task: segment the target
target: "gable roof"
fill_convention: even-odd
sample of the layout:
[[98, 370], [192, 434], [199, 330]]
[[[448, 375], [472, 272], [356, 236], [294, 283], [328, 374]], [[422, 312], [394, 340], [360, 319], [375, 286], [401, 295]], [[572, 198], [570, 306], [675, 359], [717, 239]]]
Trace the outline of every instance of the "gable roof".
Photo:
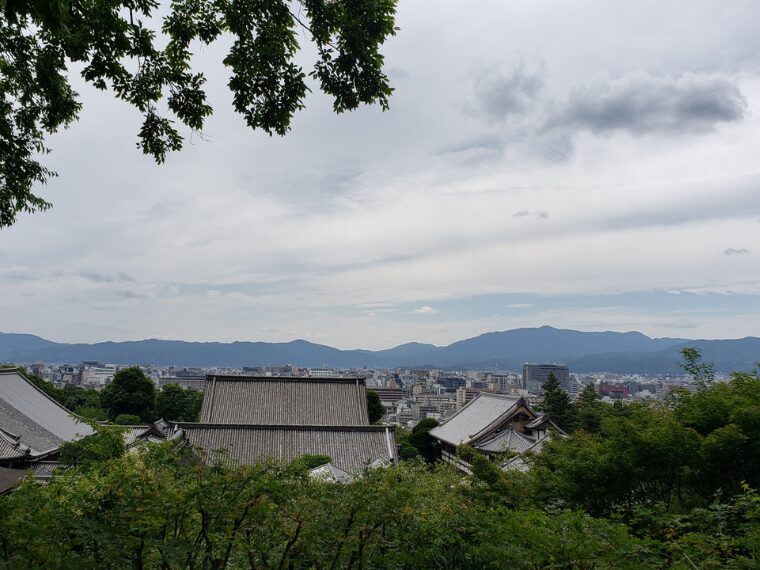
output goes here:
[[506, 471], [511, 470], [523, 472], [527, 472], [531, 466], [529, 455], [530, 452], [536, 454], [541, 452], [545, 443], [551, 438], [549, 437], [544, 437], [539, 439], [520, 454], [507, 460], [499, 466], [501, 469]]
[[215, 450], [227, 450], [230, 459], [243, 464], [251, 465], [268, 460], [289, 462], [308, 454], [320, 454], [329, 456], [332, 465], [348, 473], [353, 474], [360, 472], [378, 459], [393, 463], [397, 461], [394, 437], [391, 428], [384, 426], [325, 426], [247, 425], [176, 423], [176, 429], [182, 431], [186, 440], [192, 445], [203, 449], [209, 459], [214, 460]]
[[81, 421], [73, 414], [37, 387], [16, 369], [0, 369], [0, 429], [11, 435], [23, 444], [30, 447], [32, 452], [37, 454], [55, 449], [64, 443], [93, 433], [92, 428]]
[[208, 375], [206, 383], [200, 421], [204, 423], [221, 424], [338, 426], [343, 425], [369, 425], [366, 398], [366, 388], [364, 379], [328, 378], [304, 378]]
[[521, 453], [527, 450], [536, 443], [537, 439], [527, 437], [527, 436], [515, 430], [512, 426], [509, 426], [483, 442], [475, 444], [475, 447], [483, 451], [494, 453], [500, 453], [509, 451], [519, 453]]
[[531, 413], [533, 413], [526, 401], [522, 397], [518, 397], [482, 392], [441, 425], [431, 430], [430, 435], [438, 439], [455, 446], [469, 443], [488, 434], [489, 430], [495, 428], [513, 414], [522, 406]]

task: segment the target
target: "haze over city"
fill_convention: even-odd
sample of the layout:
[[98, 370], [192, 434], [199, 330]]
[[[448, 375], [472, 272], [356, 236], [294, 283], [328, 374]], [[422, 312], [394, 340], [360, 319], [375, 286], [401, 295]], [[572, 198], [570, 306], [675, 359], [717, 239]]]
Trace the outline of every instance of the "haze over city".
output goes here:
[[[62, 343], [155, 338], [212, 341], [306, 339], [342, 348], [385, 348], [409, 341], [445, 344], [492, 330], [547, 325], [584, 330], [637, 330], [654, 337], [733, 338], [758, 334], [760, 319], [760, 20], [756, 1], [717, 3], [700, 1], [615, 3], [593, 2], [468, 3], [440, 1], [401, 2], [396, 21], [402, 32], [383, 47], [394, 92], [387, 113], [374, 106], [335, 116], [330, 99], [314, 89], [287, 136], [279, 138], [251, 132], [231, 107], [221, 42], [195, 58], [209, 79], [207, 88], [214, 111], [201, 137], [185, 132], [191, 144], [158, 167], [134, 147], [141, 119], [133, 109], [71, 76], [84, 104], [80, 122], [52, 138], [48, 165], [60, 174], [41, 191], [55, 206], [47, 212], [21, 216], [15, 225], [0, 232], [0, 331], [33, 333]], [[308, 50], [298, 58], [308, 67], [316, 56]]]

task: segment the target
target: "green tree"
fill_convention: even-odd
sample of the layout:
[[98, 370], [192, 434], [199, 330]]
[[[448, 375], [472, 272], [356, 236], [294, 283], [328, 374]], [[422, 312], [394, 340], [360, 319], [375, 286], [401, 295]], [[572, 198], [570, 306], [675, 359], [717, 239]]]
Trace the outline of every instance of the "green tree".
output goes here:
[[601, 423], [608, 406], [602, 402], [593, 384], [587, 384], [578, 396], [575, 403], [576, 428], [585, 430], [590, 433], [597, 433], [601, 428]]
[[426, 418], [417, 423], [414, 427], [408, 439], [409, 444], [414, 447], [425, 460], [430, 463], [434, 462], [438, 456], [438, 449], [436, 440], [430, 435], [430, 431], [439, 425], [435, 419], [430, 418]]
[[249, 127], [284, 136], [295, 112], [303, 108], [307, 90], [307, 73], [293, 60], [305, 38], [315, 46], [318, 58], [310, 75], [324, 92], [333, 97], [335, 112], [352, 110], [363, 104], [379, 103], [385, 110], [392, 90], [384, 71], [380, 47], [395, 31], [396, 0], [298, 0], [174, 0], [170, 3], [157, 0], [70, 1], [66, 0], [5, 0], [0, 6], [0, 214], [0, 227], [12, 225], [20, 211], [46, 210], [51, 205], [36, 193], [35, 185], [44, 183], [55, 174], [39, 162], [38, 157], [48, 152], [46, 136], [70, 125], [78, 116], [81, 104], [69, 81], [70, 67], [80, 70], [84, 80], [102, 90], [111, 89], [116, 97], [134, 106], [144, 116], [136, 146], [162, 164], [168, 152], [182, 149], [183, 137], [176, 122], [189, 131], [200, 132], [212, 110], [204, 92], [205, 76], [193, 70], [191, 46], [220, 42], [230, 44], [222, 63], [232, 71], [228, 85], [233, 95], [233, 108], [241, 114]]
[[91, 467], [101, 462], [115, 459], [122, 456], [126, 452], [126, 447], [122, 433], [122, 429], [112, 426], [104, 426], [93, 423], [92, 427], [96, 432], [79, 440], [64, 443], [60, 450], [61, 462], [65, 465], [74, 466], [83, 465]]
[[372, 390], [366, 390], [366, 397], [369, 421], [372, 425], [383, 418], [386, 412], [385, 408], [383, 405], [377, 392]]
[[113, 419], [122, 414], [128, 414], [138, 416], [141, 421], [152, 421], [155, 417], [155, 404], [156, 396], [154, 382], [138, 367], [130, 367], [118, 371], [114, 376], [112, 382], [101, 391], [101, 401], [103, 406], [108, 412], [109, 418]]
[[141, 419], [138, 415], [128, 414], [120, 414], [114, 419], [114, 423], [118, 425], [133, 425], [140, 424]]
[[678, 365], [687, 372], [692, 378], [695, 384], [700, 388], [704, 388], [712, 383], [715, 377], [715, 369], [713, 363], [702, 361], [702, 350], [692, 347], [685, 347], [678, 350], [684, 361]]
[[161, 418], [172, 421], [187, 422], [192, 422], [197, 421], [201, 408], [203, 400], [203, 395], [200, 391], [189, 388], [185, 389], [176, 384], [170, 384], [163, 387], [158, 393], [156, 397], [156, 415]]
[[543, 397], [542, 409], [562, 430], [571, 431], [575, 425], [575, 416], [572, 404], [568, 395], [561, 387], [558, 381], [551, 371], [549, 373], [547, 379], [542, 385]]

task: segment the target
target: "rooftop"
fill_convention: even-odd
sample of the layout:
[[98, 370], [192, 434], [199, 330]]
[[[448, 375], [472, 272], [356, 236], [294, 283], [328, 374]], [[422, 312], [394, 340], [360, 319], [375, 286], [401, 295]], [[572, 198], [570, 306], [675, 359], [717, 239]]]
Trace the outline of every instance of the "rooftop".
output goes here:
[[511, 414], [521, 405], [527, 406], [523, 398], [482, 392], [473, 399], [444, 423], [429, 432], [433, 437], [453, 445], [467, 444], [489, 428], [496, 425]]
[[288, 462], [308, 454], [319, 454], [328, 456], [332, 465], [348, 473], [358, 473], [379, 459], [394, 464], [397, 459], [392, 428], [381, 426], [315, 426], [293, 425], [245, 425], [223, 424], [177, 423], [176, 428], [182, 431], [186, 440], [192, 445], [204, 449], [214, 460], [214, 452], [225, 449], [229, 454], [229, 458], [237, 462], [250, 465], [269, 460]]
[[92, 433], [92, 428], [79, 420], [76, 416], [38, 388], [17, 369], [0, 369], [0, 427], [7, 435], [17, 438], [19, 442], [32, 448], [32, 453], [39, 453], [58, 448], [64, 442], [71, 441]]
[[345, 425], [369, 425], [366, 398], [366, 386], [363, 378], [305, 378], [208, 375], [201, 414], [201, 422], [215, 424], [284, 425], [336, 426]]

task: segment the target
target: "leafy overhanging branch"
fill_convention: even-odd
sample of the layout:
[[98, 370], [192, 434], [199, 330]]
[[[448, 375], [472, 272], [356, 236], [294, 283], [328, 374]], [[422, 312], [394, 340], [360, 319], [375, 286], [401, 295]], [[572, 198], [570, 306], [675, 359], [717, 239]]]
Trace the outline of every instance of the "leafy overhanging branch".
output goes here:
[[233, 93], [233, 106], [251, 128], [282, 136], [289, 131], [293, 115], [305, 105], [307, 73], [293, 61], [300, 45], [298, 27], [303, 27], [317, 47], [320, 56], [309, 76], [317, 80], [322, 90], [334, 98], [334, 110], [339, 113], [377, 102], [385, 110], [392, 92], [379, 47], [397, 31], [394, 22], [396, 0], [173, 0], [158, 32], [151, 29], [161, 5], [157, 0], [0, 0], [0, 228], [14, 224], [19, 213], [49, 209], [51, 204], [36, 194], [38, 186], [56, 174], [40, 163], [41, 156], [50, 153], [44, 138], [77, 119], [82, 106], [68, 79], [70, 63], [83, 63], [82, 77], [101, 91], [111, 89], [115, 96], [138, 109], [144, 116], [136, 147], [163, 164], [169, 152], [182, 149], [184, 139], [179, 130], [182, 126], [199, 133], [213, 110], [207, 101], [204, 74], [192, 72], [192, 43], [210, 44], [224, 35], [232, 35], [233, 43], [223, 62], [232, 72], [228, 85]]

